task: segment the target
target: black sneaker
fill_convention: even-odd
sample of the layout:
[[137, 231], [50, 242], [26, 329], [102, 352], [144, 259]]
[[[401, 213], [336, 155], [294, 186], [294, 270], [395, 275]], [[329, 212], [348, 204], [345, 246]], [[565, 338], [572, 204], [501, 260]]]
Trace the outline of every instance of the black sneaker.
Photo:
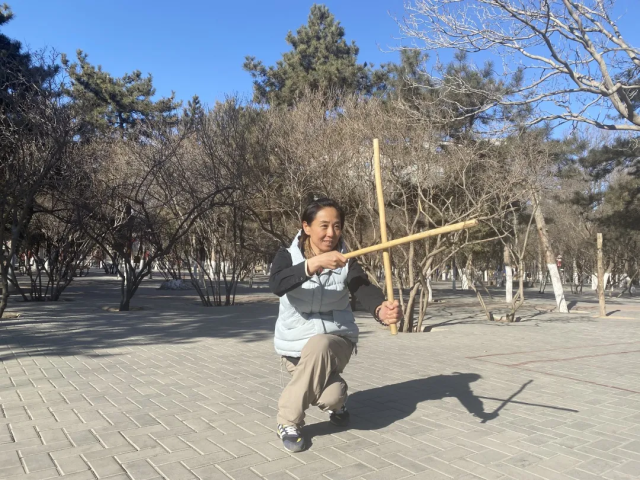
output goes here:
[[278, 424], [277, 431], [278, 436], [283, 442], [284, 448], [289, 451], [296, 453], [305, 450], [306, 444], [304, 437], [298, 427], [291, 425], [284, 425]]
[[344, 405], [342, 408], [336, 411], [331, 411], [329, 420], [333, 424], [337, 426], [343, 427], [348, 425], [350, 421], [350, 415], [348, 411]]

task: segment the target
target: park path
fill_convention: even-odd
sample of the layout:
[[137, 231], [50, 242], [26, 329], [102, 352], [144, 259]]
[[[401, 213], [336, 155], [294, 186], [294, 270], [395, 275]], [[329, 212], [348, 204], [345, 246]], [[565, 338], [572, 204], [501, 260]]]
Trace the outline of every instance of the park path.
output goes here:
[[144, 285], [132, 303], [145, 309], [127, 313], [106, 312], [103, 307], [117, 303], [117, 282], [102, 276], [78, 279], [59, 303], [10, 305], [22, 317], [0, 321], [0, 478], [15, 479], [191, 479], [381, 479], [627, 479], [640, 478], [640, 314], [636, 300], [615, 302], [631, 319], [596, 319], [591, 314], [560, 316], [531, 308], [518, 324], [486, 323], [467, 297], [456, 300], [452, 294], [431, 309], [431, 333], [393, 336], [365, 315], [358, 316], [363, 335], [357, 352], [344, 375], [350, 386], [351, 427], [341, 430], [330, 425], [322, 411], [310, 409], [305, 429], [313, 444], [307, 452], [293, 456], [282, 449], [275, 433], [276, 406], [283, 379], [271, 337], [278, 306], [262, 284], [241, 293], [242, 306], [204, 309], [188, 292], [157, 291], [157, 281]]

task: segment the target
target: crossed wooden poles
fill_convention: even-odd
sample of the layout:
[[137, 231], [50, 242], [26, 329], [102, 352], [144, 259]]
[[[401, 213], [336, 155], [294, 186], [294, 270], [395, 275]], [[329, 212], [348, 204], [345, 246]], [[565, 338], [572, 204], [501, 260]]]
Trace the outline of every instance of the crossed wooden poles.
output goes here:
[[[380, 152], [378, 139], [373, 139], [374, 157], [374, 170], [380, 222], [381, 243], [377, 245], [372, 246], [344, 254], [346, 258], [351, 258], [378, 251], [383, 250], [383, 260], [387, 297], [388, 301], [393, 302], [394, 298], [393, 289], [393, 283], [389, 250], [392, 247], [439, 235], [470, 228], [476, 226], [478, 222], [477, 220], [472, 220], [449, 225], [393, 240], [388, 242], [386, 228], [386, 219], [380, 165]], [[392, 335], [397, 335], [397, 325], [393, 324], [389, 326]]]

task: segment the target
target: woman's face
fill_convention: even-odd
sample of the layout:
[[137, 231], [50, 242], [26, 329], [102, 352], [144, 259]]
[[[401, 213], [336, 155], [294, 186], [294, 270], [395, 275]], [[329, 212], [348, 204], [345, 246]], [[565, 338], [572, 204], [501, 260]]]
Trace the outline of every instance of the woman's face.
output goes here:
[[305, 232], [309, 237], [313, 248], [316, 253], [325, 253], [333, 250], [339, 242], [342, 230], [339, 213], [334, 207], [327, 207], [318, 211], [317, 215], [310, 225], [303, 221], [303, 228]]

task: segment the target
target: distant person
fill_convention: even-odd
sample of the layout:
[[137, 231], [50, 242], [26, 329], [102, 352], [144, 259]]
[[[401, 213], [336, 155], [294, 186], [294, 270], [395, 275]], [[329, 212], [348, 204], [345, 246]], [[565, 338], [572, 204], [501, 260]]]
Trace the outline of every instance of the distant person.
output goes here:
[[346, 408], [347, 385], [340, 375], [348, 363], [356, 347], [359, 332], [350, 304], [349, 293], [353, 294], [379, 323], [386, 325], [398, 323], [402, 313], [398, 302], [387, 302], [381, 290], [370, 283], [366, 274], [355, 259], [347, 260], [344, 256], [346, 248], [342, 238], [345, 216], [341, 207], [329, 198], [312, 201], [306, 208], [301, 219], [301, 229], [289, 248], [281, 248], [273, 260], [269, 282], [270, 290], [280, 297], [279, 315], [276, 323], [274, 343], [276, 352], [282, 356], [281, 361], [293, 377], [282, 393], [278, 403], [277, 430], [285, 448], [292, 452], [301, 452], [308, 446], [300, 428], [304, 425], [305, 412], [311, 404], [329, 413], [330, 422], [341, 427], [349, 424], [349, 413]]

